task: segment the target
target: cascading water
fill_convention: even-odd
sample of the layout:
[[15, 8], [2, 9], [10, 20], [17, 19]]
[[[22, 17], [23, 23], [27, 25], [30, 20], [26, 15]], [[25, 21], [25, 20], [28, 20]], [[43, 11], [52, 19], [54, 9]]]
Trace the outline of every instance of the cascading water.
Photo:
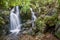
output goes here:
[[10, 23], [11, 27], [10, 32], [15, 33], [19, 33], [20, 30], [21, 32], [21, 24], [20, 26], [21, 21], [19, 19], [19, 7], [17, 6], [13, 8], [10, 13]]
[[32, 8], [30, 8], [32, 15], [32, 19], [33, 23], [32, 21], [32, 27], [34, 27], [34, 21], [35, 21], [37, 17], [36, 17], [34, 12], [33, 12]]

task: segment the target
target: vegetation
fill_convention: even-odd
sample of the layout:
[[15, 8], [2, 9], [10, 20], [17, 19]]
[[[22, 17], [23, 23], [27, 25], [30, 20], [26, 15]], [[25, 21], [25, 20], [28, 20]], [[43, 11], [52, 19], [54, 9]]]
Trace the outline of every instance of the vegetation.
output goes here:
[[[35, 13], [37, 17], [36, 22], [35, 20], [35, 25], [36, 29], [33, 29], [34, 33], [47, 33], [48, 32], [53, 33], [59, 37], [60, 39], [60, 29], [59, 31], [60, 27], [59, 24], [60, 26], [60, 0], [0, 0], [0, 11], [1, 9], [0, 14], [0, 36], [2, 34], [3, 36], [4, 31], [2, 30], [5, 30], [6, 34], [8, 32], [9, 28], [9, 14], [11, 13], [9, 13], [12, 8], [16, 6], [19, 6], [20, 8], [21, 15], [22, 21], [23, 22], [28, 22], [26, 21], [31, 20], [31, 13], [30, 8], [33, 8], [33, 10]], [[34, 31], [37, 30], [37, 32]], [[31, 27], [31, 24], [30, 25]], [[28, 27], [28, 26], [27, 25], [27, 27]], [[29, 26], [29, 28], [30, 28], [30, 27]], [[47, 32], [47, 30], [48, 30], [48, 31]]]

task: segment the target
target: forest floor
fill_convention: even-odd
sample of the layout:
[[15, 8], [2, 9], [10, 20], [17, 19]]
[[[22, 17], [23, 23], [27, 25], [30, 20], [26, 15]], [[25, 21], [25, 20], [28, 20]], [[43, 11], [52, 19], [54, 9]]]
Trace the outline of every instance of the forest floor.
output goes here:
[[42, 36], [36, 35], [34, 36], [25, 34], [21, 35], [18, 35], [18, 39], [17, 36], [13, 36], [13, 35], [3, 37], [2, 39], [0, 37], [0, 40], [59, 40], [58, 38], [57, 38], [53, 35], [49, 33], [48, 33], [41, 35]]
[[26, 35], [22, 35], [20, 39], [21, 40], [60, 40], [56, 38], [56, 37], [49, 33], [45, 33], [47, 34], [41, 36], [37, 35], [37, 36]]

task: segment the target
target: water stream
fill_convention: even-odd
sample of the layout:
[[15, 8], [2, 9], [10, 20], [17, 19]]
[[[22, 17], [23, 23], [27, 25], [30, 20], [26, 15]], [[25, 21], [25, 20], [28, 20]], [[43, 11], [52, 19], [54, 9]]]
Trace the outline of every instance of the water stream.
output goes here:
[[[25, 23], [21, 24], [21, 19], [20, 21], [21, 17], [20, 19], [19, 15], [20, 17], [19, 12], [20, 14], [19, 10], [19, 6], [17, 6], [13, 8], [10, 12], [10, 26], [11, 24], [10, 28], [11, 26], [10, 30], [11, 34], [7, 35], [4, 39], [5, 40], [19, 40], [19, 36], [20, 36], [22, 35], [18, 32], [22, 31], [21, 28], [21, 26], [26, 24], [31, 23], [32, 25], [32, 27], [27, 31], [31, 33], [33, 32], [32, 29], [35, 25], [35, 23], [34, 23], [36, 19], [35, 13], [33, 12], [32, 8], [30, 8], [32, 16], [31, 17], [32, 19], [30, 23], [30, 21]], [[24, 29], [24, 31], [25, 31], [25, 30]], [[24, 33], [24, 32], [23, 31], [23, 33]], [[18, 35], [18, 33], [19, 33], [19, 34]], [[17, 34], [17, 35], [16, 36], [16, 34]]]
[[21, 26], [20, 25], [21, 21], [19, 19], [19, 15], [20, 17], [19, 12], [19, 7], [17, 6], [13, 8], [10, 13], [10, 26], [11, 24], [10, 32], [15, 33], [19, 33], [20, 30], [21, 32]]
[[35, 25], [34, 23], [37, 18], [35, 15], [35, 13], [34, 13], [32, 8], [30, 8], [32, 16], [32, 22], [33, 20], [32, 25], [33, 28]]

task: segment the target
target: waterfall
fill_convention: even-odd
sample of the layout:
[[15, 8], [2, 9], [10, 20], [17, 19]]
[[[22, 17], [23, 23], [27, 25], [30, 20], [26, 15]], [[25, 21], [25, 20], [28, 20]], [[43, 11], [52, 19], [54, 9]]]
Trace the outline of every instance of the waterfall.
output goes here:
[[32, 8], [30, 8], [32, 15], [32, 19], [33, 23], [32, 21], [32, 27], [34, 27], [34, 21], [35, 21], [37, 17], [36, 17], [34, 12], [33, 12]]
[[20, 30], [21, 32], [21, 24], [20, 26], [21, 22], [19, 18], [19, 7], [17, 6], [13, 8], [10, 12], [10, 26], [11, 24], [10, 32], [15, 33], [19, 33]]

